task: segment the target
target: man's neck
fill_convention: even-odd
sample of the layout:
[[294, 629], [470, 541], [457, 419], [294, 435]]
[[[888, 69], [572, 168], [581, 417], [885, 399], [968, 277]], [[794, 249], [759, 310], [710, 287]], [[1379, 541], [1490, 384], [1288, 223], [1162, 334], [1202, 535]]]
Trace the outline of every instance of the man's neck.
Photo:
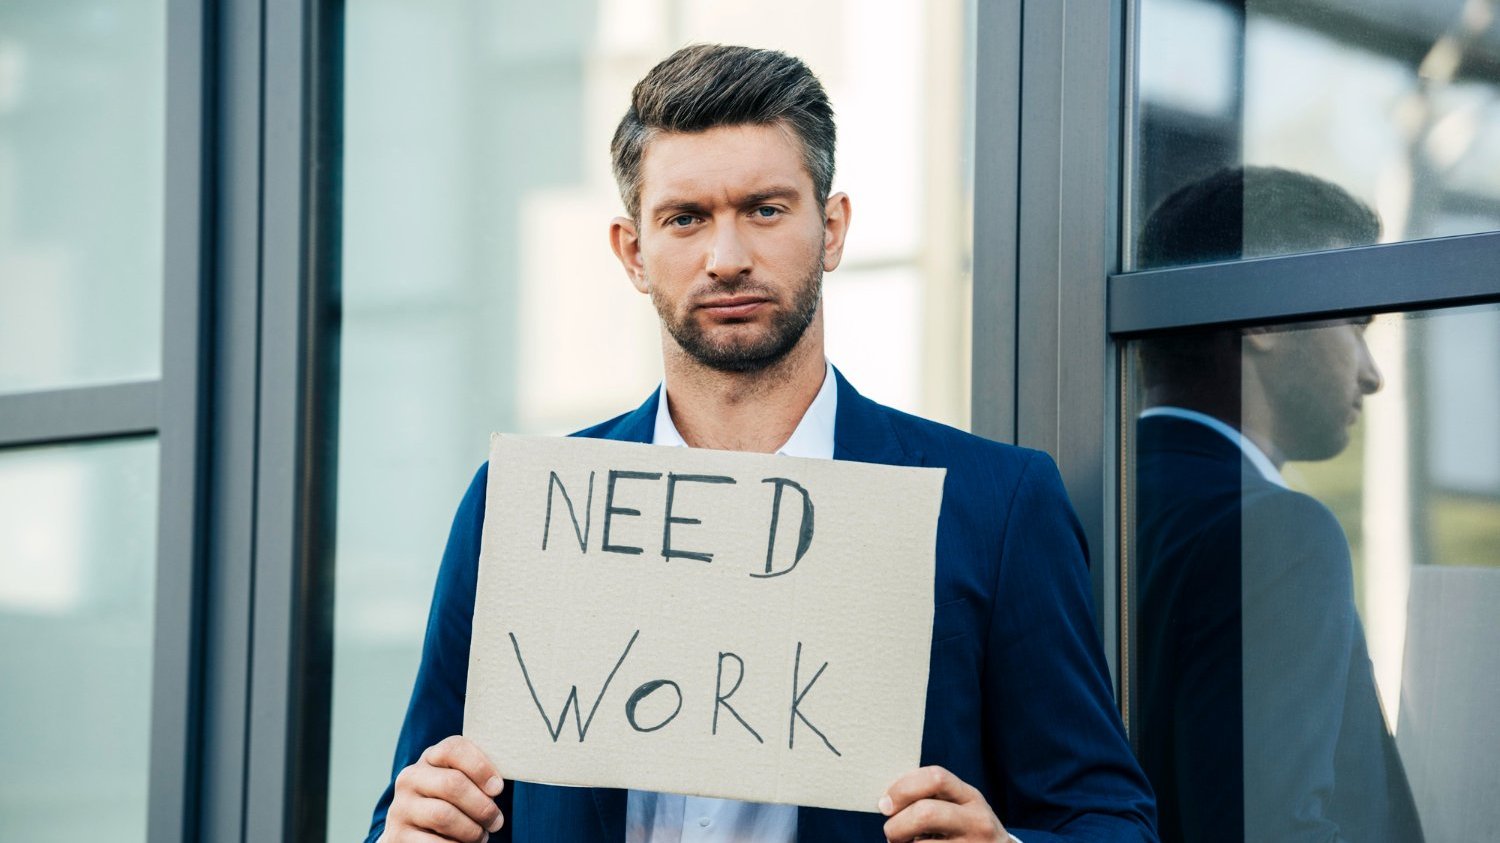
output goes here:
[[801, 342], [780, 360], [762, 370], [741, 373], [716, 371], [690, 358], [668, 338], [664, 356], [666, 388], [672, 420], [685, 442], [692, 447], [764, 453], [774, 453], [791, 435], [820, 390], [827, 370], [820, 333], [815, 337], [811, 326]]
[[1267, 456], [1279, 472], [1285, 461], [1285, 457], [1267, 432], [1272, 429], [1270, 416], [1257, 392], [1247, 389], [1238, 396], [1231, 396], [1205, 389], [1179, 390], [1157, 387], [1147, 391], [1145, 409], [1162, 406], [1178, 407], [1208, 415], [1235, 429], [1252, 442]]

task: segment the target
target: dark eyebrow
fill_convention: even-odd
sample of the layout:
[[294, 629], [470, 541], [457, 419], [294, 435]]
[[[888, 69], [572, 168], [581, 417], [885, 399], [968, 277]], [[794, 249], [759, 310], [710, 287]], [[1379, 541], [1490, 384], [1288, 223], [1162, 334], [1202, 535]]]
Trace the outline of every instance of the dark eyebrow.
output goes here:
[[704, 214], [705, 210], [701, 204], [687, 200], [667, 199], [654, 206], [651, 210], [651, 219], [659, 218], [669, 213], [674, 216], [681, 213]]
[[799, 198], [799, 192], [796, 188], [788, 186], [778, 186], [755, 192], [743, 197], [738, 204], [742, 207], [748, 207], [760, 205], [772, 200], [793, 200]]

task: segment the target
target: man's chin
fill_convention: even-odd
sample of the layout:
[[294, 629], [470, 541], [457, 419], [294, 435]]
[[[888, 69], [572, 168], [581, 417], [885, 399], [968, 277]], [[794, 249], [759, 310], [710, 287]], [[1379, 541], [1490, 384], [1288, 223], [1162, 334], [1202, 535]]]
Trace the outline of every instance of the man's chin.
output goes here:
[[1295, 450], [1288, 449], [1285, 454], [1288, 461], [1305, 462], [1314, 462], [1330, 460], [1342, 454], [1349, 446], [1351, 439], [1348, 430], [1341, 430], [1321, 438], [1300, 442]]
[[796, 341], [787, 342], [782, 338], [761, 336], [755, 338], [739, 337], [729, 341], [713, 342], [704, 337], [676, 337], [679, 347], [690, 357], [705, 367], [722, 372], [740, 374], [757, 372], [771, 367], [784, 359], [797, 345]]
[[708, 368], [725, 373], [744, 374], [757, 372], [769, 368], [786, 357], [787, 351], [754, 347], [725, 347], [713, 348], [694, 347], [683, 349], [696, 361]]

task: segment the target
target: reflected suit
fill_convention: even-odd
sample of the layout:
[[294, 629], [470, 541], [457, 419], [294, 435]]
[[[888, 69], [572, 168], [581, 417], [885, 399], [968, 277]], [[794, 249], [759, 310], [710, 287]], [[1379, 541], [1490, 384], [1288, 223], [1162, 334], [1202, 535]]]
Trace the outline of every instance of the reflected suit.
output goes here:
[[1363, 630], [1355, 607], [1349, 545], [1332, 512], [1311, 497], [1289, 490], [1257, 469], [1238, 444], [1217, 430], [1189, 419], [1160, 415], [1139, 420], [1136, 511], [1138, 575], [1139, 752], [1158, 797], [1161, 836], [1168, 843], [1332, 841], [1418, 843], [1423, 837], [1409, 786], [1379, 702]]
[[[940, 764], [983, 792], [996, 812], [1025, 841], [1156, 841], [1150, 789], [1124, 738], [1090, 611], [1090, 584], [1080, 530], [1054, 465], [1045, 454], [990, 442], [874, 403], [838, 375], [834, 458], [874, 463], [947, 467], [936, 545], [935, 610], [921, 764]], [[416, 760], [424, 748], [461, 731], [486, 474], [482, 467], [461, 503], [438, 576], [420, 667], [396, 753], [395, 772]], [[519, 782], [507, 786], [499, 801], [508, 821], [490, 841], [593, 843], [621, 843], [625, 840], [626, 790], [574, 788]], [[874, 793], [870, 813], [799, 808], [798, 839], [820, 843], [880, 841], [885, 817], [874, 812]], [[651, 442], [659, 392], [655, 391], [640, 408], [578, 434], [622, 441]], [[393, 793], [389, 786], [376, 808], [369, 839], [378, 839]]]

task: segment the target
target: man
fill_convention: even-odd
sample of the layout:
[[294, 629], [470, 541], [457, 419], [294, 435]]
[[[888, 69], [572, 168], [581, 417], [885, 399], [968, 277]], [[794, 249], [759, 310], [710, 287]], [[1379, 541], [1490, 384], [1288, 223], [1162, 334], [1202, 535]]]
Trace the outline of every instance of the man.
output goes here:
[[482, 468], [461, 505], [441, 568], [421, 666], [395, 760], [399, 775], [378, 806], [370, 836], [388, 840], [651, 841], [701, 840], [770, 843], [931, 839], [1005, 841], [1010, 827], [1026, 843], [1062, 840], [1154, 840], [1150, 792], [1124, 741], [1090, 615], [1089, 583], [1079, 530], [1051, 461], [1042, 454], [992, 443], [876, 405], [856, 392], [824, 359], [821, 275], [838, 267], [850, 218], [849, 197], [830, 193], [835, 133], [831, 107], [820, 83], [801, 62], [779, 52], [695, 45], [667, 57], [638, 84], [613, 142], [614, 168], [628, 215], [612, 222], [610, 240], [633, 286], [650, 297], [661, 319], [664, 385], [638, 409], [579, 434], [619, 440], [948, 468], [937, 542], [936, 605], [921, 769], [900, 778], [867, 814], [659, 794], [501, 782], [489, 760], [460, 733], [486, 473]]
[[[1355, 603], [1349, 546], [1334, 515], [1315, 499], [1288, 489], [1279, 471], [1286, 461], [1330, 459], [1346, 449], [1363, 397], [1378, 390], [1382, 379], [1363, 339], [1368, 317], [1290, 326], [1217, 330], [1143, 341], [1139, 354], [1147, 393], [1137, 438], [1136, 555], [1139, 565], [1139, 744], [1141, 760], [1159, 797], [1160, 833], [1168, 843], [1223, 843], [1227, 841], [1420, 841], [1422, 836], [1407, 780], [1380, 705]], [[1268, 168], [1229, 169], [1173, 193], [1149, 218], [1141, 243], [1142, 262], [1153, 267], [1372, 244], [1380, 234], [1376, 215], [1339, 188], [1303, 174]]]

